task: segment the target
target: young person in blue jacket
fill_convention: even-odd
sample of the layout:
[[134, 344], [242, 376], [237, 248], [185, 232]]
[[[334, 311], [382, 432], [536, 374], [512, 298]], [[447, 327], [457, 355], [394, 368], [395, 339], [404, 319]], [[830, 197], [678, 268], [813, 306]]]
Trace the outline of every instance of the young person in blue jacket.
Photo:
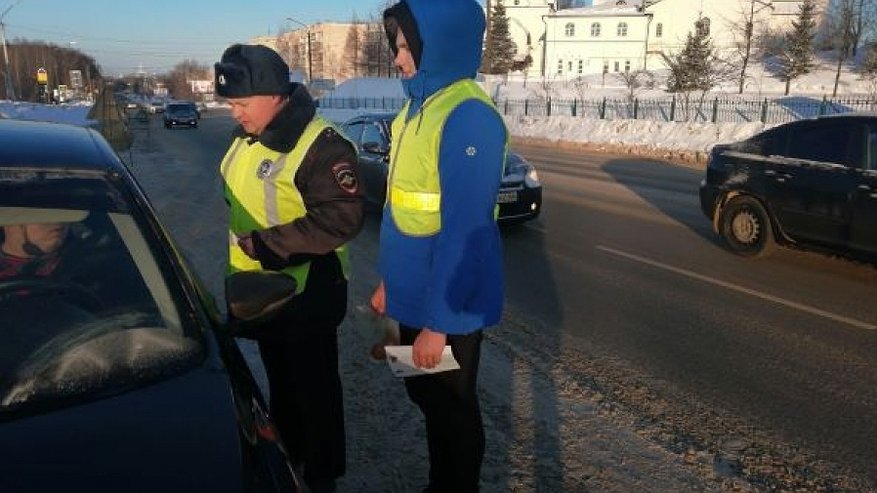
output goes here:
[[403, 0], [384, 11], [385, 26], [408, 101], [392, 125], [391, 157], [387, 196], [381, 228], [379, 270], [382, 281], [370, 299], [375, 310], [400, 322], [401, 343], [412, 345], [415, 365], [430, 369], [439, 362], [445, 345], [450, 345], [461, 369], [404, 379], [410, 399], [422, 410], [426, 425], [430, 464], [428, 493], [462, 493], [478, 491], [485, 439], [476, 387], [483, 328], [498, 323], [502, 309], [504, 284], [500, 238], [495, 219], [496, 200], [504, 164], [509, 133], [489, 97], [473, 80], [480, 63], [485, 21], [483, 10], [475, 0]]

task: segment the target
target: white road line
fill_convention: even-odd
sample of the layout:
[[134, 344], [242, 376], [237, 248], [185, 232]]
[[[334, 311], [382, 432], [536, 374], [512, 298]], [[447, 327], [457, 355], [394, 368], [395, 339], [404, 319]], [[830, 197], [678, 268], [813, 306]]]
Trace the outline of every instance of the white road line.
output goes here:
[[694, 279], [772, 302], [807, 313], [852, 326], [863, 330], [877, 330], [877, 326], [872, 324], [833, 313], [785, 299], [699, 274], [691, 271], [666, 264], [633, 254], [621, 251], [608, 247], [598, 245], [596, 248], [605, 252], [672, 272]]

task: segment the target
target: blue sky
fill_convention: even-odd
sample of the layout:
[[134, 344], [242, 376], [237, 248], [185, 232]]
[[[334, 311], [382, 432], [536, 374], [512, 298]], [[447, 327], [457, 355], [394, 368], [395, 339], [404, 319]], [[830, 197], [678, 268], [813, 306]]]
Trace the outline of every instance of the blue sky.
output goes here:
[[40, 40], [62, 46], [71, 46], [95, 58], [106, 75], [134, 72], [141, 68], [148, 73], [163, 73], [187, 58], [209, 65], [218, 60], [227, 45], [261, 35], [274, 35], [283, 30], [300, 27], [284, 19], [289, 16], [305, 23], [324, 21], [346, 22], [353, 18], [366, 19], [377, 16], [387, 2], [382, 0], [147, 0], [0, 0], [0, 14], [14, 4], [3, 19], [8, 42], [20, 37], [31, 41]]

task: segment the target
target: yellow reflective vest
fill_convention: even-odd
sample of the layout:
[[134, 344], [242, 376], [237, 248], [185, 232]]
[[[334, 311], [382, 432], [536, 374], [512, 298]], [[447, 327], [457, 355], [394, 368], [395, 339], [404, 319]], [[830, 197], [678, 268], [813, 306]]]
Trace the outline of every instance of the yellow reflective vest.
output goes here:
[[403, 234], [422, 237], [434, 235], [441, 230], [441, 192], [438, 166], [443, 127], [449, 115], [458, 105], [467, 100], [478, 99], [494, 109], [494, 104], [473, 79], [462, 79], [439, 91], [426, 99], [417, 113], [409, 119], [408, 114], [409, 102], [405, 105], [393, 121], [391, 129], [392, 139], [387, 188], [387, 204], [395, 224]]
[[[335, 125], [316, 115], [302, 133], [295, 147], [288, 154], [275, 151], [258, 142], [249, 145], [246, 137], [239, 137], [234, 140], [222, 161], [221, 170], [225, 185], [226, 200], [230, 205], [229, 230], [229, 274], [240, 271], [263, 270], [260, 262], [247, 256], [238, 245], [238, 239], [254, 231], [292, 222], [306, 214], [306, 208], [301, 194], [294, 183], [296, 173], [302, 163], [306, 153], [322, 131]], [[304, 290], [310, 266], [309, 262], [285, 268], [281, 271], [297, 280], [297, 295]], [[336, 249], [345, 277], [349, 278], [350, 265], [346, 245]]]

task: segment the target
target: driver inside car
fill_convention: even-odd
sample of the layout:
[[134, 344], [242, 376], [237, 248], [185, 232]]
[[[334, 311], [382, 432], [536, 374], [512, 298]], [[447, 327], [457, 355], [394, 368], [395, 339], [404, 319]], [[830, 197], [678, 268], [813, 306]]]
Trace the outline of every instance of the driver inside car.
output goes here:
[[51, 275], [57, 268], [61, 260], [59, 252], [69, 234], [69, 223], [55, 222], [53, 223], [40, 223], [9, 225], [3, 227], [3, 240], [0, 246], [0, 280], [23, 277], [46, 277]]

